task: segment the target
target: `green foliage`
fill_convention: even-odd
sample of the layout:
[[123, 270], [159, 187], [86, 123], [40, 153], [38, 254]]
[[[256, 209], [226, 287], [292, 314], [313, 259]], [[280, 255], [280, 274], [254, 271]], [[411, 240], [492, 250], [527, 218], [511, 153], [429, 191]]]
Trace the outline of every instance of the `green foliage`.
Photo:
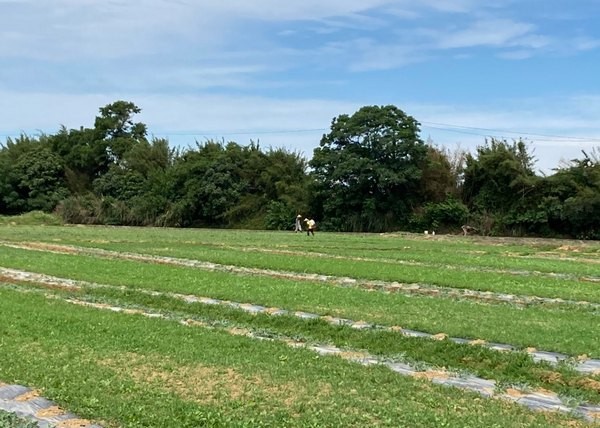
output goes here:
[[14, 140], [9, 139], [6, 146], [0, 150], [0, 164], [3, 168], [0, 184], [0, 196], [4, 213], [11, 214], [17, 214], [34, 210], [52, 211], [57, 204], [69, 194], [65, 184], [65, 170], [63, 160], [51, 151], [46, 136], [35, 139], [26, 136], [22, 136]]
[[498, 213], [506, 213], [523, 199], [533, 186], [533, 181], [535, 177], [533, 170], [533, 159], [527, 152], [527, 148], [524, 142], [520, 140], [511, 144], [502, 140], [490, 139], [484, 146], [477, 147], [477, 156], [467, 155], [463, 187], [464, 197], [468, 205], [478, 211], [488, 210]]
[[76, 130], [72, 129], [68, 130], [62, 127], [57, 134], [49, 136], [49, 144], [53, 152], [60, 156], [65, 163], [65, 171], [68, 187], [71, 192], [76, 194], [80, 194], [90, 190], [92, 181], [103, 174], [107, 171], [111, 162], [110, 161], [107, 150], [107, 144], [95, 129], [83, 128]]
[[54, 214], [51, 214], [39, 211], [33, 211], [15, 216], [0, 216], [0, 225], [62, 225], [63, 223], [60, 217]]
[[289, 207], [285, 202], [279, 201], [271, 201], [268, 207], [265, 222], [266, 228], [270, 230], [289, 230], [294, 227], [295, 219], [295, 210]]
[[572, 161], [569, 167], [561, 169], [553, 176], [549, 177], [550, 187], [548, 192], [555, 202], [562, 202], [554, 210], [551, 221], [575, 237], [582, 239], [600, 239], [600, 162], [594, 152], [590, 155], [583, 151], [584, 158]]
[[113, 165], [107, 173], [93, 181], [93, 190], [96, 195], [107, 196], [113, 197], [120, 200], [126, 201], [143, 194], [145, 182], [146, 181], [142, 175], [134, 171], [129, 170]]
[[142, 143], [147, 142], [146, 137], [147, 129], [145, 123], [133, 123], [133, 116], [141, 112], [141, 109], [131, 102], [121, 101], [117, 101], [100, 108], [100, 115], [96, 117], [94, 127], [98, 137], [106, 142], [106, 150], [110, 161], [116, 164], [120, 164], [124, 161], [125, 155], [137, 145]]
[[191, 150], [185, 153], [175, 165], [172, 174], [170, 197], [174, 205], [174, 210], [178, 217], [177, 223], [183, 226], [201, 226], [211, 225], [228, 226], [226, 215], [227, 211], [236, 205], [240, 198], [243, 185], [240, 179], [237, 166], [228, 155], [230, 154], [223, 145], [212, 141], [208, 141], [203, 145], [198, 144], [197, 150]]
[[22, 418], [18, 417], [15, 413], [11, 413], [0, 409], [0, 428], [39, 428], [39, 426], [36, 422]]
[[427, 148], [427, 157], [423, 167], [421, 179], [421, 192], [423, 199], [429, 203], [443, 202], [450, 196], [455, 197], [459, 197], [459, 184], [462, 172], [464, 159], [464, 154], [459, 151], [453, 154], [446, 150], [430, 145]]
[[222, 226], [229, 227], [239, 224], [256, 224], [263, 228], [270, 201], [280, 201], [290, 207], [301, 209], [307, 205], [305, 162], [299, 155], [281, 149], [264, 152], [254, 143], [244, 147], [232, 142], [226, 144], [210, 140], [192, 149], [187, 150], [174, 164], [168, 175], [168, 197], [172, 204], [171, 212], [176, 224], [183, 226]]
[[423, 165], [426, 160], [427, 148], [418, 136], [419, 126], [417, 121], [394, 106], [370, 106], [362, 108], [353, 115], [340, 115], [332, 121], [330, 133], [323, 136], [319, 148], [315, 149], [311, 165], [316, 186], [317, 199], [322, 203], [323, 223], [334, 229], [344, 231], [383, 231], [402, 226], [409, 217], [413, 208], [423, 200], [419, 192]]
[[595, 157], [584, 152], [584, 158], [571, 161], [567, 166], [557, 170], [555, 174], [548, 177], [540, 177], [522, 179], [517, 183], [520, 187], [524, 181], [527, 187], [524, 192], [513, 195], [512, 205], [509, 210], [495, 216], [497, 233], [508, 233], [517, 235], [570, 236], [582, 239], [600, 239], [600, 165]]
[[469, 215], [468, 208], [460, 201], [453, 197], [449, 197], [444, 201], [436, 203], [429, 203], [425, 204], [421, 212], [415, 215], [412, 222], [417, 231], [426, 230], [434, 230], [440, 232], [456, 230], [465, 223]]

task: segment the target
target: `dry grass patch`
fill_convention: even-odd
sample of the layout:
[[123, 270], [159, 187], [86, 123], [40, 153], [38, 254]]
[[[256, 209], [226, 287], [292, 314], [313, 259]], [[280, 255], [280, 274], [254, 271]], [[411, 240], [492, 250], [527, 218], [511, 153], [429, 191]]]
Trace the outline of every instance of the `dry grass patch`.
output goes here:
[[434, 379], [443, 380], [448, 379], [450, 376], [448, 372], [440, 370], [427, 370], [429, 371], [425, 371], [414, 373], [414, 377], [418, 379], [425, 379], [429, 381], [433, 381]]
[[84, 419], [72, 419], [70, 420], [63, 421], [54, 426], [57, 428], [86, 428], [91, 426], [93, 424], [89, 421]]
[[64, 415], [65, 411], [58, 406], [52, 406], [47, 408], [39, 410], [35, 415], [39, 418], [49, 418]]
[[18, 402], [23, 402], [31, 400], [35, 398], [40, 397], [40, 391], [38, 390], [34, 390], [27, 392], [18, 396], [13, 399]]
[[21, 244], [23, 247], [43, 250], [50, 251], [57, 251], [63, 253], [77, 254], [81, 252], [74, 248], [64, 245], [43, 243], [41, 242], [25, 242]]
[[137, 383], [149, 384], [153, 388], [165, 390], [176, 395], [182, 399], [203, 405], [214, 406], [227, 405], [227, 401], [236, 401], [254, 404], [259, 407], [265, 407], [265, 411], [271, 411], [275, 408], [284, 409], [298, 415], [294, 410], [303, 406], [322, 403], [330, 398], [332, 386], [322, 382], [311, 388], [300, 380], [293, 382], [278, 382], [267, 373], [257, 374], [245, 374], [232, 367], [204, 365], [205, 364], [183, 365], [167, 358], [154, 356], [150, 357], [129, 353], [114, 359], [99, 360], [99, 364], [109, 367], [117, 373], [131, 378]]

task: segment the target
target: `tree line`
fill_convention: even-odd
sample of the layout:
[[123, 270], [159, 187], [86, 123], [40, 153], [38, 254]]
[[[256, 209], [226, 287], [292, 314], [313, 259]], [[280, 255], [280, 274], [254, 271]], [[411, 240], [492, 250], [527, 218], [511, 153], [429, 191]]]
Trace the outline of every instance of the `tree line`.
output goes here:
[[99, 109], [92, 128], [68, 129], [62, 126], [57, 133], [9, 138], [0, 146], [0, 215], [13, 215], [38, 210], [56, 213], [69, 223], [147, 226], [247, 228], [291, 230], [298, 213], [316, 218], [320, 230], [359, 232], [372, 232], [437, 230], [443, 232], [457, 232], [464, 223], [484, 234], [523, 236], [571, 237], [583, 239], [600, 239], [600, 160], [595, 151], [556, 168], [553, 175], [537, 175], [534, 169], [535, 160], [523, 141], [486, 140], [472, 153], [443, 149], [422, 140], [418, 121], [395, 106], [366, 106], [351, 115], [342, 114], [332, 120], [329, 132], [323, 136], [309, 161], [299, 153], [279, 148], [262, 149], [257, 141], [243, 146], [235, 142], [208, 140], [186, 148], [172, 148], [166, 139], [148, 138], [146, 125], [133, 119], [141, 110], [133, 102], [117, 101]]

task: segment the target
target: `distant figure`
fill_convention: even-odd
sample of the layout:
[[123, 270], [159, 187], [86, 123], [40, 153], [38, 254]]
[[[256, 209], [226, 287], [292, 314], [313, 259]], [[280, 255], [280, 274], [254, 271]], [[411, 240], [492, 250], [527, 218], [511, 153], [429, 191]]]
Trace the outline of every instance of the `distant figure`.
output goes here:
[[471, 226], [467, 225], [463, 225], [462, 227], [463, 235], [466, 236], [470, 233], [472, 232], [476, 232], [477, 230], [477, 229]]
[[304, 221], [306, 222], [307, 228], [307, 236], [309, 236], [312, 234], [314, 237], [314, 230], [316, 227], [316, 222], [312, 219], [305, 218]]
[[302, 232], [302, 216], [299, 214], [298, 214], [295, 220], [295, 227], [294, 231], [297, 232]]

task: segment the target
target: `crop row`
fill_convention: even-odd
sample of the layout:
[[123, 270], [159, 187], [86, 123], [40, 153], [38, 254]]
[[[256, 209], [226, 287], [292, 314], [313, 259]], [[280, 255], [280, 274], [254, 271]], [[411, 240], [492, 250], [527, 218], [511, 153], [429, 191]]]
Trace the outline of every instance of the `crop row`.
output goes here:
[[196, 296], [111, 286], [22, 273], [4, 278], [16, 284], [24, 283], [21, 278], [27, 278], [28, 285], [34, 284], [43, 289], [61, 290], [60, 295], [65, 299], [75, 298], [92, 302], [153, 311], [163, 314], [176, 314], [182, 319], [213, 325], [218, 324], [259, 331], [264, 335], [301, 338], [305, 341], [363, 350], [381, 358], [389, 359], [398, 358], [421, 366], [426, 365], [458, 372], [467, 371], [482, 377], [495, 379], [497, 385], [515, 385], [524, 384], [534, 387], [544, 387], [563, 395], [593, 402], [599, 401], [600, 382], [589, 375], [575, 372], [576, 366], [568, 362], [554, 367], [543, 361], [535, 364], [530, 355], [522, 352], [501, 352], [448, 340], [443, 336], [428, 341], [421, 335], [405, 334], [402, 329], [371, 326], [346, 320], [342, 323], [327, 317], [319, 317], [306, 313], [294, 313], [278, 308], [259, 308], [245, 304], [217, 301]]
[[575, 355], [586, 354], [592, 357], [600, 357], [600, 345], [596, 339], [598, 313], [585, 308], [572, 308], [533, 306], [523, 308], [507, 304], [485, 304], [477, 302], [409, 295], [381, 293], [352, 288], [340, 288], [317, 282], [297, 281], [261, 276], [233, 275], [228, 273], [204, 271], [188, 267], [158, 263], [145, 263], [116, 259], [103, 259], [87, 255], [57, 254], [3, 248], [2, 253], [2, 264], [7, 267], [60, 276], [69, 271], [69, 278], [93, 282], [142, 288], [147, 287], [162, 291], [197, 294], [221, 299], [255, 303], [265, 306], [274, 306], [389, 325], [397, 325], [434, 334], [443, 333], [451, 336], [513, 344], [520, 347], [533, 347]]
[[186, 427], [212, 425], [227, 426], [396, 426], [400, 425], [421, 426], [559, 426], [566, 423], [568, 416], [529, 412], [519, 406], [483, 399], [475, 394], [431, 384], [427, 381], [399, 376], [380, 366], [363, 367], [337, 358], [321, 357], [303, 349], [292, 349], [278, 342], [262, 341], [201, 328], [185, 328], [178, 323], [74, 306], [57, 299], [49, 301], [43, 296], [34, 293], [22, 294], [0, 286], [0, 343], [4, 357], [0, 361], [0, 378], [37, 385], [51, 399], [85, 417], [103, 420], [109, 425], [130, 426], [176, 426]]

